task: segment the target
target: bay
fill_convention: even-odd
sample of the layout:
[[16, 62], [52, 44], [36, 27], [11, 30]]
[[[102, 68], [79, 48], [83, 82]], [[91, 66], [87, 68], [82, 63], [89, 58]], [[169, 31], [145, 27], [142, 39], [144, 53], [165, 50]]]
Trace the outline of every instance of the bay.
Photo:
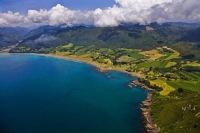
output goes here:
[[29, 54], [0, 54], [0, 132], [3, 133], [80, 133], [137, 133], [144, 132], [144, 125], [141, 119], [140, 102], [146, 98], [147, 91], [139, 87], [135, 87], [131, 89], [127, 86], [129, 82], [136, 79], [136, 78], [124, 73], [116, 71], [99, 72], [97, 68], [91, 65], [85, 63], [45, 56]]

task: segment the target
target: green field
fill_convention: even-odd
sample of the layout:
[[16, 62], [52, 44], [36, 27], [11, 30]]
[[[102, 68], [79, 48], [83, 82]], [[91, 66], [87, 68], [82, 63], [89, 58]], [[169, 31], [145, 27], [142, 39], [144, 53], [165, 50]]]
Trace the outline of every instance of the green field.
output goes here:
[[178, 71], [177, 73], [180, 77], [184, 77], [181, 79], [184, 79], [188, 81], [198, 81], [200, 78], [200, 76], [194, 73], [185, 71]]
[[175, 90], [175, 88], [167, 84], [165, 80], [159, 79], [155, 80], [151, 80], [150, 82], [153, 86], [155, 84], [163, 88], [163, 91], [160, 92], [160, 95], [167, 95], [171, 92]]
[[183, 88], [187, 90], [199, 91], [200, 93], [200, 82], [199, 81], [197, 82], [193, 81], [195, 82], [187, 81], [177, 80], [179, 81], [167, 81], [166, 83], [174, 88]]
[[175, 66], [177, 63], [175, 62], [168, 62], [168, 63], [165, 67], [167, 68]]
[[128, 63], [133, 61], [137, 59], [127, 56], [122, 56], [118, 58], [117, 61], [118, 62], [124, 62]]
[[166, 60], [170, 60], [175, 58], [179, 58], [180, 57], [180, 53], [178, 51], [171, 49], [170, 50], [174, 53], [172, 54], [165, 59]]
[[78, 50], [75, 52], [75, 55], [79, 55], [78, 56], [86, 54], [86, 52], [87, 48], [82, 48]]
[[196, 62], [193, 62], [187, 61], [186, 64], [183, 64], [183, 67], [186, 66], [199, 67], [200, 67], [200, 63]]
[[73, 46], [72, 42], [71, 44], [70, 42], [69, 44], [58, 47], [55, 49], [61, 52], [66, 51], [72, 48]]
[[168, 60], [163, 60], [165, 61], [162, 61], [158, 67], [159, 68], [165, 68], [169, 62]]
[[146, 56], [140, 54], [140, 52], [139, 54], [140, 50], [128, 49], [124, 49], [126, 50], [126, 54], [129, 54], [127, 55], [133, 58], [138, 60], [146, 58], [147, 58], [149, 57], [144, 57]]
[[83, 46], [75, 46], [73, 49], [76, 51], [79, 49], [83, 48]]
[[160, 65], [160, 61], [149, 61], [151, 62], [146, 62], [140, 63], [136, 65], [138, 70], [142, 68], [149, 68], [150, 67], [155, 68], [159, 66]]

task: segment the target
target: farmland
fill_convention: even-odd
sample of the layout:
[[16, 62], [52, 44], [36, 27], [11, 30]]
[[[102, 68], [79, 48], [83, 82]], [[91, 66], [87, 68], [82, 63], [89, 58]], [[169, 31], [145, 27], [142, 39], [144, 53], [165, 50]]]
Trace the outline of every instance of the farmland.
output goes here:
[[[190, 131], [197, 132], [200, 127], [200, 111], [199, 113], [200, 104], [191, 99], [200, 100], [200, 64], [198, 60], [187, 58], [191, 55], [186, 56], [182, 56], [179, 52], [173, 49], [166, 46], [160, 47], [147, 51], [139, 49], [117, 48], [112, 48], [98, 47], [94, 45], [82, 46], [74, 45], [71, 43], [53, 48], [41, 49], [37, 51], [44, 53], [48, 53], [54, 56], [60, 56], [65, 57], [71, 59], [83, 61], [90, 63], [104, 70], [117, 70], [129, 72], [130, 74], [137, 75], [145, 79], [144, 81], [151, 87], [155, 89], [153, 97], [154, 103], [153, 101], [151, 114], [154, 122], [161, 128], [161, 132], [171, 131], [172, 132], [186, 132]], [[18, 51], [25, 51], [28, 49], [24, 47], [18, 47]], [[190, 122], [186, 122], [189, 118], [193, 118]], [[172, 125], [167, 125], [170, 123], [175, 123]], [[183, 92], [179, 92], [179, 90], [183, 90]], [[181, 109], [183, 108], [188, 108], [185, 110]], [[183, 116], [179, 114], [183, 114]]]
[[[200, 79], [198, 74], [185, 70], [189, 67], [198, 67], [199, 63], [181, 59], [180, 54], [178, 51], [172, 49], [165, 46], [149, 51], [141, 51], [140, 49], [136, 49], [114, 48], [116, 49], [94, 47], [94, 45], [90, 45], [86, 47], [80, 46], [75, 46], [71, 43], [69, 44], [55, 48], [51, 54], [55, 55], [59, 55], [69, 57], [74, 57], [92, 61], [94, 62], [103, 68], [112, 69], [118, 69], [126, 71], [133, 73], [140, 73], [147, 76], [147, 79], [154, 83], [153, 79], [158, 79], [156, 80], [162, 79], [163, 82], [169, 81], [173, 82], [177, 82], [177, 80], [185, 80], [188, 82], [197, 81]], [[156, 84], [161, 85], [162, 83], [157, 82]], [[165, 89], [164, 85], [162, 89]], [[169, 90], [174, 90], [172, 89], [166, 89]]]
[[157, 48], [149, 51], [143, 51], [139, 49], [115, 48], [116, 49], [94, 47], [94, 45], [90, 45], [86, 47], [80, 46], [75, 46], [71, 43], [63, 46], [57, 47], [53, 50], [51, 54], [55, 55], [64, 56], [70, 58], [82, 60], [90, 62], [103, 69], [115, 69], [126, 71], [132, 73], [138, 73], [142, 75], [153, 85], [155, 84], [164, 89], [158, 93], [161, 95], [167, 95], [171, 92], [175, 90], [179, 87], [185, 88], [191, 90], [197, 90], [199, 83], [200, 77], [200, 73], [195, 71], [196, 72], [185, 70], [187, 69], [191, 69], [187, 67], [199, 67], [200, 65], [197, 61], [186, 60], [182, 59], [179, 52], [170, 48], [166, 47], [167, 46]]
[[[84, 46], [80, 45], [74, 45], [71, 43], [68, 44], [64, 45], [53, 48], [43, 48], [36, 51], [39, 53], [48, 53], [53, 56], [60, 56], [65, 58], [87, 62], [92, 64], [98, 67], [103, 70], [118, 70], [127, 72], [131, 74], [136, 75], [145, 79], [144, 81], [151, 87], [156, 89], [153, 93], [153, 101], [151, 114], [154, 122], [161, 128], [161, 132], [171, 131], [172, 132], [187, 132], [192, 130], [196, 133], [200, 127], [200, 121], [199, 117], [193, 117], [196, 115], [198, 116], [200, 104], [190, 99], [200, 100], [200, 62], [194, 59], [189, 59], [184, 57], [177, 51], [171, 48], [165, 46], [146, 51], [140, 49], [118, 48], [114, 48], [100, 47], [93, 45]], [[15, 50], [22, 51], [26, 51], [30, 49], [23, 47], [19, 47]], [[181, 108], [185, 107], [189, 108], [189, 104], [191, 107], [186, 111]], [[194, 119], [189, 123], [185, 122], [190, 118]], [[185, 114], [182, 117], [179, 113]], [[183, 92], [178, 92], [178, 90], [183, 90]], [[197, 109], [192, 111], [192, 107]], [[170, 123], [175, 123], [172, 125], [167, 125]], [[183, 117], [188, 119], [183, 119]], [[188, 130], [183, 130], [185, 128]]]
[[[51, 54], [64, 56], [68, 58], [75, 59], [88, 62], [93, 64], [97, 66], [102, 69], [108, 70], [112, 69], [126, 71], [132, 74], [138, 74], [142, 75], [149, 84], [154, 88], [161, 87], [154, 92], [153, 93], [153, 101], [151, 114], [154, 122], [161, 128], [161, 132], [171, 131], [172, 132], [187, 132], [192, 130], [194, 132], [198, 132], [200, 127], [199, 111], [200, 105], [196, 100], [200, 101], [200, 73], [199, 69], [200, 65], [198, 61], [187, 59], [183, 59], [178, 51], [172, 49], [165, 46], [161, 47], [148, 51], [143, 51], [139, 49], [133, 49], [117, 48], [113, 49], [107, 48], [102, 48], [96, 47], [92, 45], [86, 47], [80, 46], [73, 46], [73, 44], [68, 44], [68, 45], [60, 47], [55, 48]], [[179, 92], [179, 90], [183, 90], [183, 92]], [[190, 117], [193, 119], [189, 121]], [[170, 125], [169, 123], [174, 123]]]

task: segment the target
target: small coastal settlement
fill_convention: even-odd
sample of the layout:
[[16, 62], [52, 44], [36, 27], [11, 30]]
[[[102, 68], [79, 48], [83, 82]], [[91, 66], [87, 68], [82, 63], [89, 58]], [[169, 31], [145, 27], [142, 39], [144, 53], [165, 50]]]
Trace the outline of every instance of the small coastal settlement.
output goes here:
[[[131, 88], [136, 85], [139, 85], [151, 91], [146, 100], [142, 103], [142, 109], [145, 120], [147, 130], [150, 132], [184, 132], [182, 133], [194, 132], [198, 133], [200, 130], [200, 102], [199, 104], [200, 96], [200, 65], [198, 61], [193, 59], [193, 55], [184, 56], [180, 56], [179, 52], [173, 49], [166, 46], [160, 47], [147, 51], [143, 51], [139, 49], [115, 48], [116, 49], [106, 48], [97, 48], [93, 45], [87, 46], [88, 47], [80, 46], [75, 46], [71, 43], [66, 45], [60, 46], [53, 49], [41, 49], [41, 51], [50, 50], [49, 55], [62, 57], [70, 59], [82, 61], [90, 63], [98, 67], [102, 70], [117, 70], [127, 72], [135, 76], [139, 77], [137, 82], [130, 83], [129, 86]], [[26, 48], [18, 48], [19, 51]]]

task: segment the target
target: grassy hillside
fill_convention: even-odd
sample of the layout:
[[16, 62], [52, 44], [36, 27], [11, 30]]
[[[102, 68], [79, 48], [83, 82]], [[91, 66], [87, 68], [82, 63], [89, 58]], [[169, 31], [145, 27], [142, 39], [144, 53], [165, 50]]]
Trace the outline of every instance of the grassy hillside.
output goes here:
[[190, 91], [184, 88], [183, 92], [178, 92], [178, 90], [175, 91], [170, 93], [167, 97], [154, 94], [152, 109], [151, 113], [153, 120], [154, 123], [158, 124], [158, 125], [161, 129], [161, 133], [167, 132], [180, 133], [199, 133], [200, 129], [200, 102], [199, 104], [200, 96], [200, 92]]

